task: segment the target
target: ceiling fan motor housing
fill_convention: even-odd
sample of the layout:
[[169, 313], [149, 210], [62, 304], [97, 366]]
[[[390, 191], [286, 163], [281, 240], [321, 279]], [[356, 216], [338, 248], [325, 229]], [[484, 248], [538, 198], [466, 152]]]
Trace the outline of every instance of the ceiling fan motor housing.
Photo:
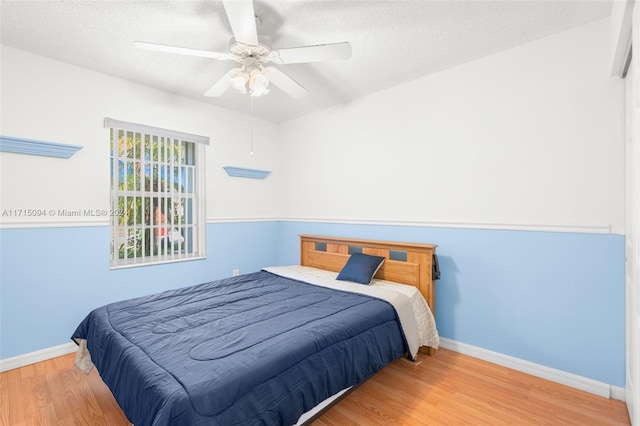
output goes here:
[[251, 62], [255, 61], [259, 63], [264, 63], [269, 61], [271, 50], [270, 46], [261, 42], [256, 46], [247, 45], [243, 43], [239, 42], [232, 38], [229, 45], [229, 51], [238, 62], [248, 65]]

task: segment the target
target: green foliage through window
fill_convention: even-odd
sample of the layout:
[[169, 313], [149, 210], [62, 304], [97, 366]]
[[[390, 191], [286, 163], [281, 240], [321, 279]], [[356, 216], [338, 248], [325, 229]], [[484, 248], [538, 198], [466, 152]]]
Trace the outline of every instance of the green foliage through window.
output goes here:
[[194, 250], [194, 240], [197, 236], [194, 229], [195, 219], [196, 148], [195, 143], [170, 138], [123, 130], [111, 129], [111, 170], [112, 210], [119, 213], [112, 218], [112, 262], [116, 259], [125, 261], [154, 260], [160, 257], [178, 257], [192, 254]]

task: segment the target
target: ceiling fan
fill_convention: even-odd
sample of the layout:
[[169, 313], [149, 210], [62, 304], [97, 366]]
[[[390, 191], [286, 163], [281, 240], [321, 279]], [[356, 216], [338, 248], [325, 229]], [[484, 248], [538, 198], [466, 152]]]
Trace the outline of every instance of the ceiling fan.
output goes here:
[[234, 36], [231, 40], [228, 53], [216, 52], [137, 41], [134, 46], [141, 49], [223, 60], [230, 60], [239, 63], [241, 67], [230, 70], [208, 90], [203, 95], [215, 98], [221, 96], [231, 87], [252, 96], [258, 96], [268, 93], [270, 84], [276, 86], [295, 99], [300, 99], [310, 92], [279, 69], [272, 66], [264, 66], [270, 62], [277, 64], [307, 63], [330, 60], [347, 59], [351, 58], [351, 44], [346, 42], [297, 47], [273, 50], [266, 44], [261, 43], [258, 38], [253, 0], [222, 0]]

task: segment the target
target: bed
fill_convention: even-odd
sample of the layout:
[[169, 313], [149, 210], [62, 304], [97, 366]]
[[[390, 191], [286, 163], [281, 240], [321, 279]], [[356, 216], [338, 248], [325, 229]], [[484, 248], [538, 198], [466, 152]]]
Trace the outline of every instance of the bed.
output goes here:
[[[364, 381], [389, 363], [403, 356], [414, 360], [418, 351], [429, 353], [439, 344], [434, 318], [435, 298], [432, 276], [432, 261], [436, 245], [301, 235], [300, 240], [300, 266], [266, 268], [258, 272], [106, 305], [91, 312], [73, 333], [72, 338], [80, 347], [75, 364], [85, 371], [95, 366], [129, 420], [137, 426], [166, 425], [299, 424], [313, 418], [313, 414]], [[385, 258], [370, 286], [335, 279], [342, 275], [356, 256]]]

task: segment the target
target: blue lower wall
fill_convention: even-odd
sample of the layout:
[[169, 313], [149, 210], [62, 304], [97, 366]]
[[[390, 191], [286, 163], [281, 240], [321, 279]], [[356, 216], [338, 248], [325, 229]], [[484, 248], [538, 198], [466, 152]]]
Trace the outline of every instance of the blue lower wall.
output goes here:
[[0, 231], [0, 359], [6, 358], [66, 343], [79, 323], [92, 309], [111, 302], [231, 276], [233, 269], [239, 269], [241, 273], [248, 273], [277, 263], [276, 251], [271, 249], [277, 237], [278, 222], [255, 222], [249, 223], [207, 224], [207, 259], [114, 270], [109, 270], [110, 231], [108, 227], [88, 227], [5, 229]]
[[433, 228], [420, 227], [354, 225], [298, 222], [280, 223], [278, 263], [283, 264], [299, 263], [298, 234], [315, 234], [398, 241], [436, 243], [442, 277], [436, 284], [436, 316], [439, 333], [444, 337], [621, 387], [625, 387], [625, 340], [624, 237], [619, 235]]
[[444, 337], [621, 387], [625, 384], [624, 313], [624, 236], [615, 235], [457, 229], [274, 221], [274, 222], [207, 224], [207, 260], [109, 271], [109, 231], [108, 227], [19, 229], [0, 230], [0, 359], [6, 358], [65, 343], [77, 325], [91, 309], [110, 302], [230, 276], [234, 268], [246, 273], [269, 265], [299, 264], [299, 234], [317, 234], [437, 244], [442, 277], [437, 283], [437, 321], [440, 334]]

